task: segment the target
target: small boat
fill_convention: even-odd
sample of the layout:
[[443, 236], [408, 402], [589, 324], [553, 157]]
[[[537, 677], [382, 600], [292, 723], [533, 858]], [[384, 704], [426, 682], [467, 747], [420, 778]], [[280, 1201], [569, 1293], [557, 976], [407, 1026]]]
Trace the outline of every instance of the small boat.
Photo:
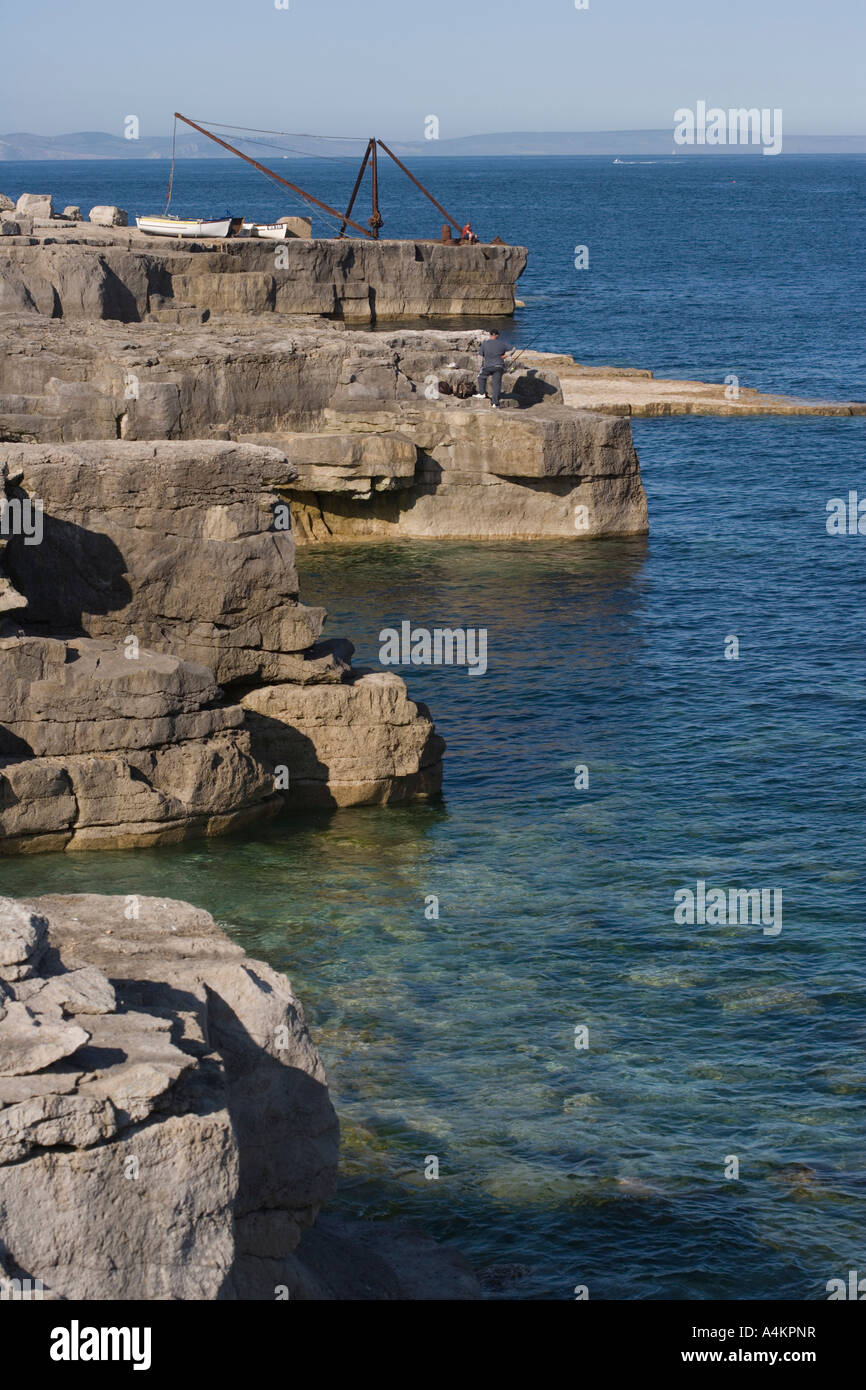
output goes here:
[[223, 238], [238, 234], [243, 226], [242, 219], [228, 216], [218, 219], [189, 219], [166, 215], [151, 215], [136, 218], [136, 224], [139, 230], [148, 235], [168, 236], [187, 238]]
[[285, 223], [269, 224], [261, 224], [250, 222], [243, 222], [243, 232], [251, 237], [273, 240], [284, 240], [288, 234], [288, 228]]

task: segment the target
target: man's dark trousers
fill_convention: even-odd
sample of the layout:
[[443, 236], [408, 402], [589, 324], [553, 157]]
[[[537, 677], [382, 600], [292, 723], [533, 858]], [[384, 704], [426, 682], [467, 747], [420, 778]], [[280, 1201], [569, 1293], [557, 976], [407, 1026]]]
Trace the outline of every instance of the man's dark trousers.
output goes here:
[[498, 406], [500, 399], [504, 367], [483, 367], [478, 377], [477, 387], [479, 395], [486, 395], [486, 379], [491, 378], [491, 394], [493, 406]]

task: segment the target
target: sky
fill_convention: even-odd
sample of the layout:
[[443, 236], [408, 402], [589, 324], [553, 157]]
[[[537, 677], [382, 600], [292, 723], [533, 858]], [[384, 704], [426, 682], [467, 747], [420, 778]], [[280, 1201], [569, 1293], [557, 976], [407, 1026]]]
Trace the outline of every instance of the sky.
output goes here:
[[672, 128], [674, 111], [705, 99], [709, 105], [782, 108], [787, 133], [824, 135], [866, 134], [866, 0], [592, 0], [580, 11], [573, 0], [255, 0], [73, 0], [69, 3], [0, 0], [0, 51], [4, 75], [0, 90], [0, 132], [66, 133], [93, 129], [123, 135], [125, 117], [137, 115], [142, 135], [168, 135], [175, 108], [199, 119], [285, 131], [422, 140], [427, 116], [438, 116], [440, 138], [503, 131], [577, 131]]

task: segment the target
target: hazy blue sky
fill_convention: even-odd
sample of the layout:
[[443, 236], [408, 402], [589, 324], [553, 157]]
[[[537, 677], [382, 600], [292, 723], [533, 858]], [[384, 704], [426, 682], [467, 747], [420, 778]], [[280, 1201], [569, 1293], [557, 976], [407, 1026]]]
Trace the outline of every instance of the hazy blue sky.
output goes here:
[[701, 99], [720, 106], [782, 107], [786, 133], [866, 134], [866, 0], [590, 0], [589, 10], [577, 11], [573, 0], [289, 0], [289, 9], [277, 9], [273, 0], [0, 0], [0, 46], [4, 73], [0, 91], [0, 131], [48, 134], [97, 129], [122, 134], [125, 115], [139, 115], [142, 135], [168, 134], [174, 108], [207, 120], [294, 131], [423, 139], [425, 115], [439, 116], [441, 137], [509, 130], [589, 130], [672, 127], [673, 110]]

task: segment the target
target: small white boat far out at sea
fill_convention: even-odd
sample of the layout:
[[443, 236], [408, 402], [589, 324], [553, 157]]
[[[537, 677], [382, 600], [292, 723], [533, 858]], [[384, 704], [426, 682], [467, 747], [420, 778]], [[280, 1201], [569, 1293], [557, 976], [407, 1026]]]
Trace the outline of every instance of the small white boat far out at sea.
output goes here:
[[136, 218], [136, 224], [139, 230], [148, 235], [170, 236], [188, 238], [222, 238], [238, 234], [242, 225], [242, 219], [229, 216], [218, 219], [188, 219], [167, 215], [151, 215]]

